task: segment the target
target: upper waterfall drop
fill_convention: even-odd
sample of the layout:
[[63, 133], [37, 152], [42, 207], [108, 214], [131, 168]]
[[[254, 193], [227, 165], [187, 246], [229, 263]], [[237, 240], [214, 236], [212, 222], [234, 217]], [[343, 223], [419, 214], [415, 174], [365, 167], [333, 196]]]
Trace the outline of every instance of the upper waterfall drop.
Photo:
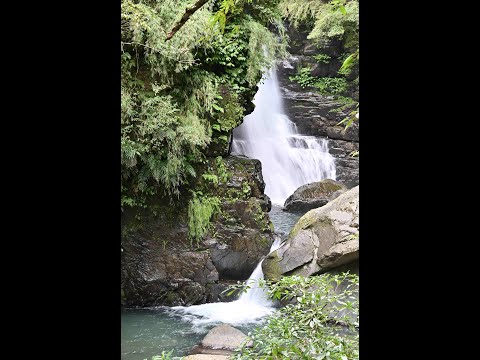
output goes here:
[[284, 112], [282, 98], [275, 68], [273, 66], [263, 77], [253, 101], [255, 105], [255, 110], [244, 118], [243, 123], [233, 130], [232, 154], [243, 155], [260, 160], [262, 164], [262, 173], [266, 185], [265, 192], [270, 198], [272, 203], [283, 206], [285, 201], [296, 189], [302, 185], [328, 178], [336, 180], [336, 174], [334, 158], [328, 151], [328, 141], [322, 138], [300, 135], [295, 124], [288, 117]]

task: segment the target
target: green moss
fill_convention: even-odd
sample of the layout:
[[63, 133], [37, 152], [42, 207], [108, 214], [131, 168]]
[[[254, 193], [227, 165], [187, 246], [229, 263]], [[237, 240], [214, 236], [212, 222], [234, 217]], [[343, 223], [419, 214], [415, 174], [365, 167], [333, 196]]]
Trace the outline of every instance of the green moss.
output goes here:
[[269, 255], [267, 259], [263, 262], [262, 267], [264, 274], [265, 279], [276, 281], [280, 280], [282, 273], [279, 263], [280, 259], [277, 251], [275, 251]]
[[331, 61], [331, 57], [329, 55], [323, 54], [318, 54], [313, 56], [313, 57], [317, 62], [318, 63], [323, 64], [327, 64]]
[[124, 238], [135, 232], [137, 230], [141, 228], [141, 226], [139, 225], [132, 226], [131, 224], [126, 224], [128, 225], [123, 225], [121, 228], [121, 237]]
[[232, 188], [228, 188], [223, 194], [223, 200], [227, 202], [228, 203], [233, 203], [238, 201], [239, 200], [243, 200], [248, 199], [249, 196], [246, 197], [246, 195], [243, 191], [242, 189]]
[[332, 181], [327, 180], [323, 180], [325, 181], [322, 181], [321, 186], [325, 191], [334, 192], [343, 188], [343, 185]]
[[299, 231], [305, 229], [309, 228], [316, 220], [317, 222], [316, 213], [315, 209], [309, 211], [300, 218], [290, 232], [288, 238], [291, 239], [296, 236]]
[[179, 296], [176, 292], [172, 291], [168, 291], [170, 292], [167, 292], [166, 299], [168, 304], [172, 304], [177, 300]]
[[265, 236], [260, 236], [259, 240], [258, 241], [261, 246], [266, 248], [271, 246], [271, 243], [269, 238]]
[[251, 195], [251, 188], [248, 183], [249, 182], [245, 181], [243, 182], [242, 183], [242, 192], [245, 199], [248, 199]]
[[343, 185], [328, 180], [324, 180], [314, 187], [309, 187], [305, 189], [301, 192], [302, 197], [311, 198], [322, 196], [330, 196], [335, 192], [344, 189]]
[[124, 238], [135, 233], [140, 230], [145, 229], [150, 229], [152, 234], [152, 238], [155, 237], [155, 229], [159, 223], [164, 228], [173, 228], [177, 227], [179, 223], [184, 224], [186, 223], [186, 208], [183, 204], [187, 201], [182, 198], [176, 203], [170, 203], [162, 197], [157, 197], [156, 199], [152, 199], [147, 208], [125, 208], [122, 214], [121, 223], [121, 236]]
[[251, 205], [251, 212], [253, 213], [253, 217], [255, 221], [255, 222], [262, 231], [269, 231], [271, 228], [270, 224], [272, 224], [267, 216], [267, 215], [262, 209], [260, 205], [256, 202], [252, 202]]

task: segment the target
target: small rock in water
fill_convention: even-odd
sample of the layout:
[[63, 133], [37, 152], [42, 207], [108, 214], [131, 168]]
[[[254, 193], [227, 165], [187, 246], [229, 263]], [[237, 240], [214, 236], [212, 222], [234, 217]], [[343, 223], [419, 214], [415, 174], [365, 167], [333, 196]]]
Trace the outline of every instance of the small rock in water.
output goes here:
[[[184, 360], [218, 360], [229, 359], [235, 349], [241, 346], [248, 337], [241, 331], [228, 324], [222, 324], [210, 330], [202, 341], [200, 345], [195, 346]], [[253, 342], [251, 341], [245, 346], [249, 347], [253, 347]]]
[[[225, 349], [233, 351], [237, 348], [244, 342], [247, 337], [243, 332], [227, 324], [222, 324], [210, 330], [200, 344], [205, 348], [216, 349]], [[251, 346], [254, 344], [249, 344], [246, 346]]]

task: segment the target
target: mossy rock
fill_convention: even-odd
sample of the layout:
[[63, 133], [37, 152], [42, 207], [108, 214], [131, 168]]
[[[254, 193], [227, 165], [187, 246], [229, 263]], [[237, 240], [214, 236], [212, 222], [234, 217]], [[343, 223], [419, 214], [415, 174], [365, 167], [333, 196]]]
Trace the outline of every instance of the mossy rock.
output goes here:
[[323, 179], [325, 180], [304, 185], [298, 188], [292, 195], [288, 197], [284, 204], [284, 211], [306, 211], [323, 206], [336, 198], [347, 190], [346, 186], [332, 179]]
[[283, 272], [279, 264], [280, 258], [277, 251], [273, 251], [275, 252], [270, 253], [263, 262], [262, 265], [262, 269], [265, 278], [273, 281], [277, 281], [280, 280], [281, 276], [282, 276]]

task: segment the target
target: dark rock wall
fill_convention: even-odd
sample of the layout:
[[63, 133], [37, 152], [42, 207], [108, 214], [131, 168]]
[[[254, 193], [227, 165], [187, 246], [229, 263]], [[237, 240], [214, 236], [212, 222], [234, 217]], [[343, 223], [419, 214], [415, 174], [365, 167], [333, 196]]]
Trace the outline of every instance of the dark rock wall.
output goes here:
[[[146, 210], [140, 213], [131, 209], [122, 214], [122, 253], [121, 257], [122, 277], [122, 303], [126, 306], [188, 305], [220, 301], [230, 301], [236, 299], [221, 293], [230, 283], [247, 279], [263, 256], [267, 254], [273, 241], [272, 227], [268, 214], [271, 205], [267, 196], [263, 194], [264, 186], [260, 161], [252, 159], [231, 156], [224, 159], [225, 166], [231, 175], [225, 183], [213, 186], [207, 191], [209, 195], [221, 197], [221, 209], [212, 222], [212, 229], [201, 242], [192, 244], [188, 238], [187, 215], [187, 198], [174, 204], [158, 198], [154, 207], [155, 215]], [[204, 188], [205, 184], [191, 184], [194, 189]]]

